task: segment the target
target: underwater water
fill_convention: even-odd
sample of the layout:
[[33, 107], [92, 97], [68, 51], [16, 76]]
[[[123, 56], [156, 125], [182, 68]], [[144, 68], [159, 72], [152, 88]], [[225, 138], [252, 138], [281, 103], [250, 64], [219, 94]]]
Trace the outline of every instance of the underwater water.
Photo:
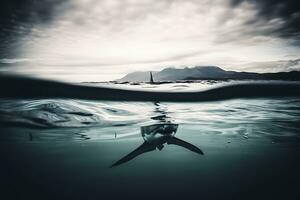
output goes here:
[[[1, 162], [0, 181], [1, 194], [9, 199], [74, 199], [153, 198], [164, 198], [181, 199], [185, 198], [206, 199], [299, 199], [300, 157], [300, 99], [291, 97], [257, 98], [185, 103], [167, 102], [149, 102], [101, 101], [66, 99], [0, 99], [0, 158]], [[189, 91], [205, 89], [224, 83], [211, 82], [201, 83], [176, 83], [157, 85], [144, 84], [140, 85], [117, 85], [102, 83], [111, 87], [131, 88], [139, 90], [180, 91]]]

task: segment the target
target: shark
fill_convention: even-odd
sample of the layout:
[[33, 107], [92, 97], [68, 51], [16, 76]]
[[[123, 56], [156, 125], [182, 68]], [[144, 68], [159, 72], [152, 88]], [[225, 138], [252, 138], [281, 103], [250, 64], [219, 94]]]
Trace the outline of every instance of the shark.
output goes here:
[[180, 146], [198, 154], [203, 155], [204, 155], [203, 151], [199, 148], [187, 142], [176, 137], [175, 136], [176, 133], [179, 125], [178, 124], [170, 123], [162, 123], [158, 124], [155, 124], [141, 127], [141, 134], [143, 138], [144, 142], [138, 147], [127, 155], [122, 158], [113, 164], [112, 163], [111, 167], [115, 167], [119, 165], [123, 164], [129, 161], [142, 154], [152, 151], [157, 150], [155, 149], [161, 150], [163, 149], [165, 144], [170, 145], [175, 145]]

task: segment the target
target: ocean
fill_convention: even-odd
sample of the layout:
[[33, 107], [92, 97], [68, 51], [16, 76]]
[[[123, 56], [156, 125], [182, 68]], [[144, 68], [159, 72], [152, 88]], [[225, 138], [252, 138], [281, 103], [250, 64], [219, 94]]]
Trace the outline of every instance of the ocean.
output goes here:
[[[1, 162], [0, 181], [1, 195], [7, 199], [152, 199], [299, 199], [300, 157], [300, 98], [296, 96], [276, 96], [267, 97], [261, 96], [256, 98], [250, 97], [200, 101], [184, 102], [158, 101], [95, 100], [57, 97], [17, 98], [5, 97], [0, 100], [0, 158]], [[142, 91], [181, 92], [205, 91], [216, 87], [220, 88], [234, 84], [238, 85], [246, 82], [203, 81], [195, 83], [173, 83], [152, 85], [146, 83], [138, 84], [84, 83], [85, 86], [125, 89]]]

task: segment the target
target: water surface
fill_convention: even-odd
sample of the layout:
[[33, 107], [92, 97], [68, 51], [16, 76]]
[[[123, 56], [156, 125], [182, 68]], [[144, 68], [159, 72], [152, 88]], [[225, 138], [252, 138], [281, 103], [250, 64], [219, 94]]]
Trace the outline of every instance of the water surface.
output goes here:
[[[66, 99], [1, 99], [0, 106], [1, 132], [0, 136], [1, 168], [1, 187], [4, 195], [14, 199], [34, 198], [41, 199], [83, 199], [120, 198], [169, 198], [180, 199], [184, 198], [225, 199], [245, 199], [280, 198], [295, 199], [299, 197], [297, 190], [300, 176], [299, 168], [300, 138], [300, 99], [289, 97], [278, 98], [234, 99], [230, 100], [193, 103], [101, 101]], [[112, 168], [111, 165], [128, 154], [145, 142], [140, 128], [158, 124], [177, 124], [176, 137], [201, 149], [205, 155], [201, 155], [181, 146], [164, 143], [163, 148], [143, 153], [133, 159]], [[206, 83], [188, 84], [177, 83], [164, 85], [139, 85], [121, 86], [140, 89], [157, 90], [186, 90], [203, 89], [214, 86]]]

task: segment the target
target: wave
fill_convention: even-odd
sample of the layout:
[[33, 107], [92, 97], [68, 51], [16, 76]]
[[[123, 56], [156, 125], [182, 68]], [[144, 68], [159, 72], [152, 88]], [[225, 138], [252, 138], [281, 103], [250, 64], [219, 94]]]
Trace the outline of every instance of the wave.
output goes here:
[[119, 107], [111, 108], [108, 104], [97, 102], [89, 102], [70, 100], [56, 99], [44, 99], [40, 100], [0, 100], [0, 121], [1, 127], [22, 127], [42, 129], [57, 128], [66, 128], [75, 127], [79, 128], [94, 127], [123, 126], [133, 124], [139, 121], [140, 116], [135, 115], [128, 110], [123, 109]]
[[289, 82], [273, 83], [274, 82], [268, 83], [263, 82], [257, 83], [248, 83], [228, 85], [214, 88], [203, 91], [191, 92], [173, 92], [151, 91], [147, 91], [123, 89], [72, 84], [32, 78], [13, 76], [7, 76], [0, 75], [0, 89], [1, 91], [0, 98], [8, 98], [29, 99], [36, 98], [40, 99], [47, 98], [64, 98], [79, 99], [98, 100], [121, 101], [150, 101], [154, 102], [158, 101], [177, 102], [190, 102], [213, 101], [241, 98], [256, 98], [279, 97], [300, 97], [300, 84], [297, 82], [293, 83]]
[[[180, 124], [180, 131], [197, 131], [201, 134], [240, 135], [244, 138], [260, 136], [294, 138], [299, 138], [300, 94], [300, 85], [296, 82], [248, 83], [220, 86], [201, 91], [193, 92], [189, 91], [175, 92], [152, 91], [138, 90], [121, 89], [71, 84], [22, 77], [8, 76], [0, 78], [0, 120], [1, 138], [9, 138], [20, 133], [20, 137], [48, 140], [50, 138], [59, 139], [73, 137], [77, 139], [114, 139], [116, 134], [118, 138], [125, 137], [136, 137], [139, 133], [140, 127], [156, 123], [170, 122]], [[190, 84], [191, 89], [199, 86]], [[234, 99], [229, 101], [220, 100]], [[170, 85], [170, 88], [177, 85]]]
[[238, 137], [245, 139], [266, 136], [270, 138], [299, 138], [299, 132], [300, 100], [291, 98], [273, 98], [271, 99], [237, 99], [228, 101], [216, 102], [169, 103], [135, 102], [93, 101], [67, 99], [42, 99], [18, 100], [14, 99], [0, 100], [0, 140], [9, 140], [16, 137], [27, 140], [63, 140], [67, 139], [78, 140], [94, 139], [109, 140], [117, 138], [122, 138], [126, 139], [139, 136], [140, 127], [147, 125], [163, 123], [175, 123], [180, 124], [179, 132], [195, 132], [206, 135], [222, 135], [226, 137]]

